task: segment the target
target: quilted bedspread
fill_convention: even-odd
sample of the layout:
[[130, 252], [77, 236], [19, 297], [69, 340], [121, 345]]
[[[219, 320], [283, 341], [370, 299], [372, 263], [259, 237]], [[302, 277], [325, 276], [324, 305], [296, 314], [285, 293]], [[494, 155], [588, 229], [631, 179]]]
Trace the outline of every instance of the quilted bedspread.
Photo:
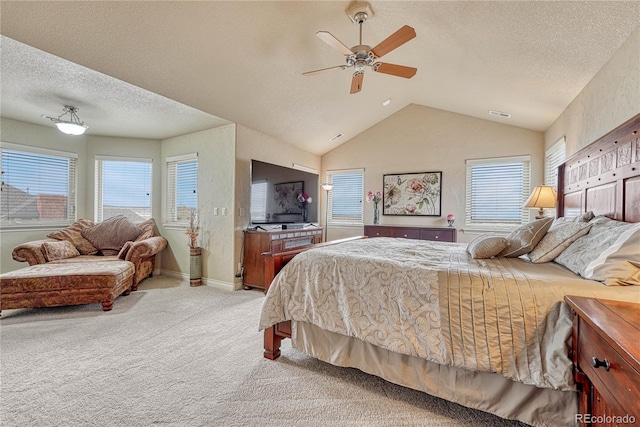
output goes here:
[[[575, 390], [568, 353], [571, 336], [571, 318], [568, 307], [562, 300], [565, 294], [583, 295], [598, 287], [606, 293], [616, 291], [599, 283], [585, 280], [567, 272], [555, 278], [553, 268], [562, 271], [562, 267], [552, 263], [535, 265], [516, 258], [470, 259], [464, 244], [385, 238], [375, 238], [354, 241], [310, 250], [297, 255], [274, 279], [262, 307], [259, 327], [263, 329], [285, 320], [308, 322], [329, 331], [357, 338], [391, 351], [423, 358], [433, 362], [470, 370], [496, 373], [513, 380], [541, 387], [563, 390]], [[539, 274], [547, 268], [553, 272]]]

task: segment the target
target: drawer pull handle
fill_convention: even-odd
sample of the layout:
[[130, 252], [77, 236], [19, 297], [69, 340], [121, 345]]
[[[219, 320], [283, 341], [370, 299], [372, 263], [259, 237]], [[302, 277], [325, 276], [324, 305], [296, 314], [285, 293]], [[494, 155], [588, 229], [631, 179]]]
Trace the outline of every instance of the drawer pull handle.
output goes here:
[[604, 367], [606, 371], [610, 371], [610, 363], [606, 358], [602, 361], [595, 357], [592, 357], [592, 366], [595, 368]]

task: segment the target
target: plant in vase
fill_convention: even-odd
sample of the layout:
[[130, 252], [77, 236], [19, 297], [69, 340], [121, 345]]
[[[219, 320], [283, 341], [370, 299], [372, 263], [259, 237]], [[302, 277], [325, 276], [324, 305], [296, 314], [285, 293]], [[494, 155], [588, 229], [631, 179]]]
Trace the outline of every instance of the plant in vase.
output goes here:
[[373, 218], [373, 224], [378, 224], [379, 222], [379, 215], [378, 204], [381, 200], [382, 198], [382, 194], [379, 190], [375, 193], [369, 190], [366, 196], [366, 201], [369, 203], [373, 202], [374, 203]]
[[455, 220], [455, 216], [452, 214], [448, 214], [446, 218], [448, 223], [449, 227], [452, 227], [454, 224]]
[[307, 208], [307, 204], [313, 203], [312, 202], [312, 198], [306, 193], [300, 193], [297, 198], [297, 199], [300, 204], [301, 209], [302, 213], [302, 220], [303, 222], [307, 222], [308, 214]]
[[197, 239], [199, 232], [199, 218], [198, 213], [196, 209], [191, 209], [189, 219], [189, 225], [184, 233], [189, 236], [188, 246], [193, 249], [198, 247], [197, 243]]
[[185, 233], [189, 238], [188, 245], [190, 249], [190, 286], [198, 286], [202, 284], [202, 261], [201, 257], [202, 253], [202, 249], [197, 245], [197, 239], [199, 232], [199, 217], [196, 209], [191, 209], [189, 219], [189, 224], [185, 232]]

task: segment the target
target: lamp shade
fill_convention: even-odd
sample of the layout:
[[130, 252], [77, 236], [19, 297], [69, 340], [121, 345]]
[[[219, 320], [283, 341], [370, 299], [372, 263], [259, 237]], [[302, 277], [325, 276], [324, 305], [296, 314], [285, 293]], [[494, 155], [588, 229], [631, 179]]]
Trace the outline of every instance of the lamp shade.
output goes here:
[[322, 188], [326, 191], [331, 191], [333, 188], [333, 184], [328, 183], [325, 183], [321, 184]]
[[535, 187], [533, 191], [525, 203], [523, 207], [532, 208], [554, 208], [556, 205], [557, 195], [555, 190], [552, 186], [541, 185], [536, 187]]

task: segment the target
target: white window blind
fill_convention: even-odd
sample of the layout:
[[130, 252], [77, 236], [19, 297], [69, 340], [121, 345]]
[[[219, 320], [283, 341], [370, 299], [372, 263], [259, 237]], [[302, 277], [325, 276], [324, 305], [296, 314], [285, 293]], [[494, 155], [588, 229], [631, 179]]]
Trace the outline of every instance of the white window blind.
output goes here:
[[504, 226], [506, 227], [523, 224], [529, 222], [529, 211], [521, 206], [529, 195], [530, 187], [530, 156], [520, 156], [519, 157], [467, 160], [466, 165], [466, 224], [496, 227]]
[[266, 221], [267, 205], [268, 183], [265, 179], [260, 181], [255, 181], [251, 183], [251, 221]]
[[[545, 152], [545, 167], [544, 184], [552, 186], [558, 191], [558, 166], [566, 160], [566, 148], [565, 137], [564, 136]], [[555, 217], [555, 209], [545, 209], [545, 215]]]
[[565, 138], [563, 137], [545, 152], [545, 171], [544, 184], [546, 185], [553, 186], [557, 191], [558, 175], [557, 167], [566, 160], [566, 149]]
[[95, 167], [95, 221], [99, 222], [117, 215], [123, 215], [133, 222], [140, 222], [151, 218], [151, 198], [152, 164], [151, 159], [125, 158], [102, 156], [96, 156]]
[[166, 161], [167, 175], [167, 184], [166, 223], [186, 223], [190, 220], [191, 211], [198, 208], [198, 159], [197, 152], [180, 156], [167, 157]]
[[328, 203], [328, 223], [335, 225], [359, 225], [363, 224], [363, 169], [355, 170], [327, 171], [327, 181], [333, 185], [333, 189], [329, 192]]
[[66, 225], [75, 221], [76, 213], [77, 154], [7, 143], [1, 143], [0, 148], [0, 166], [2, 174], [0, 206], [0, 222], [3, 227], [21, 226]]

